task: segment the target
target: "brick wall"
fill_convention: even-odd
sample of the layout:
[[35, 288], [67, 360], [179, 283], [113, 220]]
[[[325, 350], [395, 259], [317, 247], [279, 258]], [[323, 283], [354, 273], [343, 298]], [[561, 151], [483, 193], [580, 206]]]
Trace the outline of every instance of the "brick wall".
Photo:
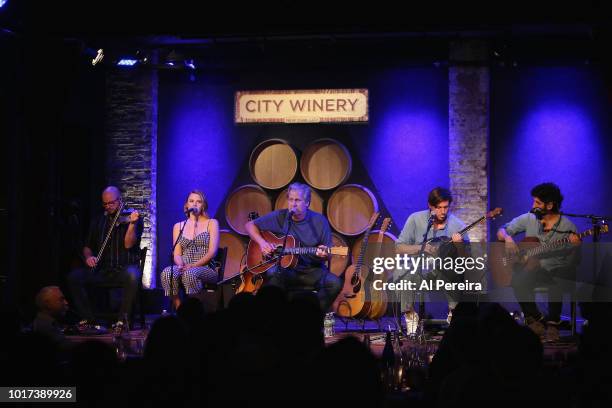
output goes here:
[[[488, 209], [488, 176], [489, 102], [490, 85], [489, 70], [486, 64], [488, 54], [486, 42], [466, 40], [452, 43], [450, 48], [449, 87], [449, 170], [450, 188], [453, 194], [456, 214], [465, 222], [469, 224], [485, 214]], [[487, 223], [481, 223], [469, 233], [470, 240], [487, 241]]]
[[113, 69], [108, 72], [106, 88], [107, 96], [107, 104], [105, 133], [107, 138], [107, 169], [108, 184], [116, 185], [123, 191], [126, 207], [137, 209], [144, 218], [145, 227], [140, 247], [148, 247], [148, 251], [143, 279], [144, 287], [155, 287], [155, 274], [151, 272], [156, 270], [156, 185], [157, 153], [157, 105], [158, 81], [157, 72], [152, 69]]

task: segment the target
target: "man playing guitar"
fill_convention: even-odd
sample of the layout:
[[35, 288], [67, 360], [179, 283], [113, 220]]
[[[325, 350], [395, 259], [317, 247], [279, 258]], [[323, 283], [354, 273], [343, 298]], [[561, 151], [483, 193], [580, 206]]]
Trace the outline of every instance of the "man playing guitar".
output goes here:
[[[396, 243], [396, 252], [415, 256], [420, 253], [423, 242], [440, 237], [448, 237], [454, 243], [468, 242], [459, 232], [466, 227], [464, 222], [457, 217], [450, 213], [450, 206], [453, 200], [451, 192], [447, 188], [436, 187], [428, 194], [428, 209], [411, 214], [407, 220]], [[414, 313], [414, 291], [401, 291], [401, 309], [405, 314], [410, 315]], [[448, 300], [449, 310], [447, 319], [450, 323], [453, 310], [459, 302], [461, 293], [446, 290], [445, 294]], [[437, 249], [426, 242], [424, 249], [424, 253], [436, 256], [440, 255]], [[396, 278], [415, 279], [419, 282], [422, 277], [420, 272], [412, 274], [408, 273]], [[444, 279], [458, 279], [460, 275], [452, 273]], [[440, 271], [432, 271], [432, 276], [441, 278]]]
[[312, 288], [318, 291], [318, 296], [322, 311], [326, 312], [331, 305], [343, 286], [338, 277], [330, 273], [326, 265], [327, 251], [331, 244], [331, 231], [328, 221], [323, 215], [309, 210], [311, 191], [309, 186], [299, 183], [293, 183], [288, 187], [287, 194], [288, 209], [275, 211], [247, 223], [245, 227], [251, 239], [257, 243], [265, 256], [272, 255], [277, 248], [263, 237], [261, 231], [269, 231], [279, 236], [284, 235], [289, 227], [288, 234], [294, 236], [302, 247], [318, 247], [315, 255], [307, 254], [299, 255], [297, 264], [294, 268], [280, 269], [275, 266], [266, 271], [265, 284], [278, 286], [288, 290], [295, 288]]
[[[566, 282], [575, 281], [576, 267], [580, 260], [579, 246], [581, 241], [576, 232], [576, 226], [566, 217], [559, 214], [563, 197], [558, 186], [553, 183], [543, 183], [534, 187], [531, 191], [533, 202], [530, 212], [518, 216], [497, 231], [497, 240], [505, 242], [507, 252], [511, 254], [519, 250], [512, 237], [517, 234], [525, 232], [525, 241], [538, 242], [544, 244], [569, 237], [569, 243], [561, 248], [528, 259], [513, 266], [512, 285], [515, 295], [524, 314], [526, 324], [539, 336], [546, 334], [547, 340], [554, 341], [559, 338], [558, 326], [561, 320], [563, 290], [555, 280], [560, 279]], [[539, 311], [535, 301], [534, 287], [548, 287], [549, 309], [546, 317]]]

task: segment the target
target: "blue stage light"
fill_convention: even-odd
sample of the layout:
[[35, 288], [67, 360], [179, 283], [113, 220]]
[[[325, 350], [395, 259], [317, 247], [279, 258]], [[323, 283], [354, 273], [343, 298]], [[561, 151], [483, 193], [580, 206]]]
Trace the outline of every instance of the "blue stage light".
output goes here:
[[137, 64], [138, 60], [134, 59], [121, 59], [117, 62], [117, 66], [133, 66]]

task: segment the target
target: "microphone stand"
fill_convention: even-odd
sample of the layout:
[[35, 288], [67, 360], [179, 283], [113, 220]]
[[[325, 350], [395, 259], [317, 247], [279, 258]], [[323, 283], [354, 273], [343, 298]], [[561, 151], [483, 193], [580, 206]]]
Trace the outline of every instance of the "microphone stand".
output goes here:
[[[432, 213], [429, 218], [427, 227], [423, 237], [422, 243], [418, 255], [419, 257], [425, 253], [425, 249], [427, 242], [427, 237], [433, 225], [434, 217]], [[416, 291], [419, 299], [419, 311], [418, 313], [421, 319], [424, 318], [425, 310], [424, 294], [420, 291]], [[421, 263], [419, 270], [419, 274], [423, 280], [424, 279], [423, 272], [423, 266]]]
[[601, 234], [601, 224], [612, 221], [612, 217], [606, 216], [601, 216], [589, 214], [588, 215], [578, 214], [573, 214], [560, 212], [560, 215], [564, 215], [570, 217], [583, 218], [590, 219], [593, 227], [593, 241], [594, 245], [593, 264], [593, 283], [595, 283], [597, 276], [598, 247], [597, 242], [598, 244]]
[[173, 311], [173, 303], [172, 299], [174, 286], [174, 274], [175, 268], [174, 255], [174, 251], [182, 235], [188, 219], [189, 219], [189, 212], [187, 212], [187, 220], [183, 224], [181, 228], [176, 240], [173, 244], [170, 254], [171, 275], [170, 278], [170, 305], [169, 309], [172, 314]]
[[288, 210], [286, 221], [286, 227], [284, 233], [284, 237], [282, 245], [280, 249], [280, 254], [278, 255], [277, 264], [277, 268], [276, 273], [280, 273], [281, 265], [284, 252], [286, 245], [288, 234], [291, 226], [293, 213], [295, 212]]

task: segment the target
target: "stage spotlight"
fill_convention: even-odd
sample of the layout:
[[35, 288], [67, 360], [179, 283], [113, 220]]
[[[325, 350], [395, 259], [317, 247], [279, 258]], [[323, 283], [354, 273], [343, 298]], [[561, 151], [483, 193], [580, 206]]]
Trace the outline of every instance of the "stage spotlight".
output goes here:
[[1, 8], [5, 5], [7, 4], [8, 0], [0, 0], [0, 8]]
[[130, 59], [124, 58], [122, 59], [121, 59], [117, 62], [117, 66], [132, 67], [138, 63], [138, 60], [134, 59]]
[[190, 68], [190, 69], [194, 70], [196, 69], [193, 58], [190, 60], [185, 60], [184, 62], [186, 67]]
[[94, 66], [101, 62], [103, 59], [104, 58], [103, 49], [98, 49], [96, 56], [93, 58], [91, 62], [93, 66]]

